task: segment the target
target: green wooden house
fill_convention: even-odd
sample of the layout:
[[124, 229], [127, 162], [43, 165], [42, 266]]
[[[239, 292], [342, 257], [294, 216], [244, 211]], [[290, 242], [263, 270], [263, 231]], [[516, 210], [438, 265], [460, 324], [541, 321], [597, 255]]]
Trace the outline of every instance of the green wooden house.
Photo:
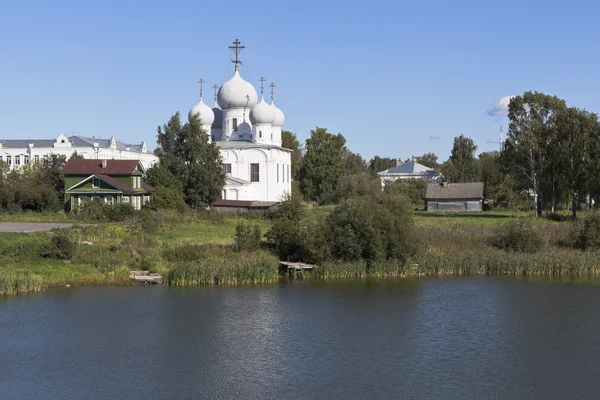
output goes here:
[[71, 159], [64, 165], [63, 172], [65, 179], [65, 210], [70, 211], [82, 205], [86, 201], [96, 201], [111, 205], [122, 203], [128, 203], [138, 210], [149, 201], [153, 188], [144, 182], [144, 170], [142, 164], [137, 160], [107, 160]]

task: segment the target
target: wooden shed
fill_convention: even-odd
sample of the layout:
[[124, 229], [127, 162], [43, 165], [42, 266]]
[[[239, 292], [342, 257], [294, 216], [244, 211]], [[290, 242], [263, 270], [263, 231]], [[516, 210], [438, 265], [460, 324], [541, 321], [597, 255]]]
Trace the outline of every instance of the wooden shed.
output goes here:
[[484, 185], [482, 182], [466, 183], [451, 183], [443, 182], [428, 185], [425, 198], [425, 206], [427, 211], [432, 212], [444, 211], [451, 212], [467, 212], [482, 211], [483, 205], [483, 193]]

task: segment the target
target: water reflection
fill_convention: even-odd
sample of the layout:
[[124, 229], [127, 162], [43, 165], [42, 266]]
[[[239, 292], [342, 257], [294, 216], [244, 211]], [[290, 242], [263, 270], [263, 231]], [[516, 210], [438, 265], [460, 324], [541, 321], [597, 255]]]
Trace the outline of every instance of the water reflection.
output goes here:
[[600, 372], [600, 292], [595, 285], [553, 285], [540, 279], [465, 277], [432, 279], [293, 282], [263, 286], [173, 289], [165, 287], [71, 289], [0, 299], [0, 357], [4, 365], [0, 388], [0, 398], [118, 398], [305, 399], [309, 398], [350, 399], [380, 398], [453, 399], [595, 398], [600, 389], [596, 378]]

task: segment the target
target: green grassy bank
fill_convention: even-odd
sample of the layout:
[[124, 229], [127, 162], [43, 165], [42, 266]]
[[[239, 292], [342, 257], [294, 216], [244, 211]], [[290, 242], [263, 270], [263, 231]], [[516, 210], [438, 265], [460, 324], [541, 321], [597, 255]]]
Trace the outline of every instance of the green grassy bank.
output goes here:
[[[76, 245], [75, 253], [69, 260], [53, 259], [42, 256], [42, 250], [56, 232], [26, 233], [0, 233], [0, 294], [11, 294], [56, 286], [132, 285], [129, 275], [129, 270], [147, 270], [163, 275], [167, 284], [174, 285], [268, 283], [278, 279], [278, 258], [266, 249], [243, 252], [236, 251], [233, 245], [236, 227], [240, 222], [259, 227], [264, 235], [272, 223], [267, 219], [243, 217], [229, 214], [191, 213], [182, 214], [165, 212], [154, 214], [150, 226], [134, 218], [121, 222], [108, 222], [96, 223], [92, 226], [77, 226], [66, 230]], [[451, 275], [485, 274], [492, 275], [568, 275], [572, 276], [600, 274], [600, 252], [577, 250], [563, 246], [573, 223], [569, 221], [556, 222], [541, 218], [535, 219], [529, 215], [535, 229], [542, 234], [544, 245], [540, 251], [533, 253], [518, 253], [497, 249], [490, 244], [490, 238], [497, 232], [496, 228], [525, 215], [520, 213], [498, 212], [459, 214], [448, 213], [432, 214], [416, 211], [414, 218], [416, 225], [416, 238], [422, 251], [404, 263], [390, 261], [374, 262], [368, 265], [364, 262], [323, 262], [312, 276], [317, 279]], [[45, 222], [74, 222], [59, 212], [54, 220], [47, 214], [31, 214], [4, 216], [1, 220]], [[328, 207], [308, 210], [317, 215], [325, 215], [332, 210]]]

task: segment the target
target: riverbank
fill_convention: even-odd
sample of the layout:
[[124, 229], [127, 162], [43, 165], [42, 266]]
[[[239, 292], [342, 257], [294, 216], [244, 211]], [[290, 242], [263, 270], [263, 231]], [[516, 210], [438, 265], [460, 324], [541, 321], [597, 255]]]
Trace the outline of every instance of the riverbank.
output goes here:
[[[0, 233], [0, 279], [11, 283], [0, 287], [0, 292], [9, 293], [59, 286], [135, 285], [128, 275], [130, 270], [143, 270], [157, 273], [165, 277], [165, 283], [175, 285], [263, 283], [278, 280], [278, 258], [265, 246], [261, 249], [250, 251], [240, 251], [234, 247], [235, 228], [239, 223], [259, 228], [263, 236], [271, 226], [270, 219], [227, 214], [158, 212], [144, 218], [133, 218], [120, 222], [97, 222], [90, 226], [76, 225], [64, 230], [76, 245], [76, 250], [70, 260], [51, 259], [41, 256], [42, 250], [57, 232], [15, 233]], [[561, 243], [565, 241], [572, 223], [568, 221], [558, 222], [531, 218], [534, 228], [542, 233], [544, 248], [536, 253], [517, 253], [504, 251], [491, 246], [490, 239], [495, 233], [497, 227], [522, 214], [504, 213], [443, 214], [416, 213], [414, 217], [416, 225], [415, 241], [419, 241], [420, 253], [403, 263], [395, 261], [374, 262], [367, 267], [366, 262], [322, 262], [312, 276], [318, 279], [381, 277], [432, 276], [439, 275], [581, 275], [600, 274], [600, 253], [593, 251], [582, 251], [564, 247]], [[29, 285], [14, 277], [20, 274], [26, 274], [36, 281], [36, 285]], [[40, 216], [46, 222], [65, 221], [65, 216], [59, 213], [54, 221], [47, 215]], [[321, 208], [308, 211], [325, 216], [332, 208]], [[12, 220], [33, 220], [33, 214], [13, 216]]]

